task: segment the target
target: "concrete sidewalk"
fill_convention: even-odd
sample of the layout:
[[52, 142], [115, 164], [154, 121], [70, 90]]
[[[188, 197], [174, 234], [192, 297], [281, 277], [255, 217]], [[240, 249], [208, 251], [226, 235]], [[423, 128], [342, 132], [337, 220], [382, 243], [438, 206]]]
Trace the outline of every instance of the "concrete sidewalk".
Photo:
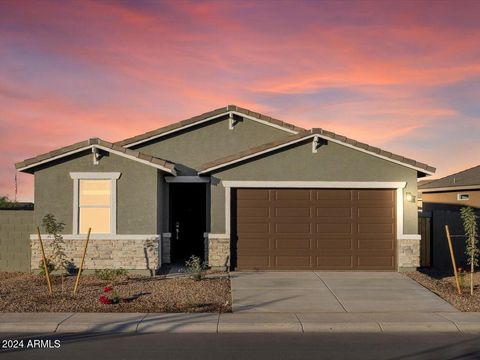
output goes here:
[[458, 313], [446, 312], [430, 313], [399, 312], [395, 313], [225, 313], [221, 314], [203, 313], [194, 314], [174, 313], [38, 313], [0, 313], [0, 333], [40, 333], [44, 334], [59, 333], [99, 332], [130, 333], [174, 333], [178, 332], [201, 333], [260, 333], [283, 332], [297, 333], [334, 332], [402, 333], [409, 332], [480, 333], [480, 313]]

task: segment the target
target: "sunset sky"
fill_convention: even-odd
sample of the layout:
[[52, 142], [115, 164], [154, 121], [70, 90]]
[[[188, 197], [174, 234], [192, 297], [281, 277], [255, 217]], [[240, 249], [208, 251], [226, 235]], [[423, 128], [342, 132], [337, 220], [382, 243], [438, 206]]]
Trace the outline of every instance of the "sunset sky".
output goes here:
[[[439, 177], [480, 163], [480, 1], [303, 1], [59, 1], [0, 0], [0, 195], [14, 196], [14, 162], [95, 136], [115, 141], [230, 104], [237, 104], [307, 128], [321, 127], [435, 166]], [[18, 174], [18, 200], [33, 200], [33, 175]]]

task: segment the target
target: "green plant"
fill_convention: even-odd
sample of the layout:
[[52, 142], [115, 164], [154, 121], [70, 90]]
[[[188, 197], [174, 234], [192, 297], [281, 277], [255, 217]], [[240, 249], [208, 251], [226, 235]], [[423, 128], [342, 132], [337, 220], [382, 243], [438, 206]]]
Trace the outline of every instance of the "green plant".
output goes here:
[[65, 243], [61, 234], [63, 232], [65, 225], [63, 222], [58, 222], [53, 214], [48, 213], [44, 216], [42, 220], [42, 225], [47, 233], [54, 237], [50, 245], [53, 254], [52, 259], [54, 263], [56, 268], [62, 268], [65, 270], [71, 269], [71, 261], [67, 259], [65, 252]]
[[[50, 257], [47, 257], [46, 260], [48, 272], [51, 273], [56, 269], [55, 265], [53, 261]], [[44, 276], [46, 275], [43, 259], [39, 261], [39, 268], [40, 270], [39, 275]]]
[[205, 273], [205, 267], [201, 260], [198, 256], [192, 255], [185, 263], [186, 268], [186, 272], [190, 274], [192, 279], [193, 279], [197, 281], [203, 280], [205, 276], [204, 271]]
[[14, 208], [18, 205], [17, 204], [15, 201], [11, 201], [8, 197], [9, 196], [0, 196], [0, 208], [7, 209]]
[[472, 207], [463, 207], [460, 211], [463, 224], [467, 238], [466, 251], [467, 258], [467, 262], [470, 266], [471, 277], [470, 280], [470, 292], [473, 296], [474, 285], [473, 287], [473, 274], [475, 271], [475, 267], [478, 266], [478, 257], [480, 253], [478, 246], [478, 232], [477, 223], [478, 217]]
[[113, 281], [117, 280], [118, 277], [127, 275], [127, 270], [123, 269], [96, 269], [94, 273], [96, 277], [100, 279], [100, 280], [109, 281]]

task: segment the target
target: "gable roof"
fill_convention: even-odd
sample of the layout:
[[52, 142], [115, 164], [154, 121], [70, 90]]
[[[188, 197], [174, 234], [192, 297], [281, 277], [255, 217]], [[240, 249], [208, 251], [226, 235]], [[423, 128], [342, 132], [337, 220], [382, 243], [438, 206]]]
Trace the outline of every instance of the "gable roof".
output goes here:
[[295, 135], [288, 136], [284, 138], [255, 147], [238, 153], [203, 164], [198, 170], [201, 175], [230, 165], [251, 158], [297, 143], [309, 138], [317, 137], [343, 145], [369, 154], [416, 170], [422, 173], [430, 175], [434, 173], [436, 169], [424, 163], [395, 154], [346, 137], [335, 133], [318, 128], [314, 128]]
[[91, 139], [80, 142], [31, 158], [25, 160], [21, 162], [16, 163], [15, 166], [18, 171], [31, 172], [36, 166], [86, 150], [90, 148], [98, 148], [108, 152], [140, 162], [154, 167], [174, 175], [176, 174], [174, 163], [143, 153], [125, 148], [98, 138], [91, 138]]
[[480, 165], [458, 172], [436, 180], [423, 184], [418, 187], [419, 190], [430, 190], [437, 189], [453, 190], [456, 188], [468, 187], [475, 188], [480, 188]]
[[296, 134], [305, 131], [305, 129], [299, 127], [271, 117], [234, 105], [228, 105], [228, 106], [217, 109], [170, 125], [132, 137], [123, 140], [115, 143], [115, 144], [120, 146], [129, 147], [161, 137], [196, 125], [202, 123], [210, 121], [231, 113], [235, 115], [247, 118], [285, 131], [291, 134]]

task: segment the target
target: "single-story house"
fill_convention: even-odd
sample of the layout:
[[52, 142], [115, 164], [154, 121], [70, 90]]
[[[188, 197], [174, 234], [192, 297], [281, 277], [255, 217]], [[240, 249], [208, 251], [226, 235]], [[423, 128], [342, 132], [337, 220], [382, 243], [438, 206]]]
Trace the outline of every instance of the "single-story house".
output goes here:
[[[35, 224], [40, 224], [44, 214], [51, 213], [65, 224], [66, 252], [78, 265], [87, 229], [92, 227], [92, 235], [85, 268], [122, 268], [139, 271], [154, 271], [165, 263], [184, 262], [190, 255], [197, 255], [211, 266], [247, 270], [403, 270], [419, 266], [419, 236], [417, 230], [417, 207], [414, 198], [417, 193], [417, 179], [434, 173], [435, 169], [428, 165], [322, 129], [306, 129], [233, 105], [225, 107], [115, 143], [95, 138], [61, 148], [16, 164], [17, 170], [35, 175]], [[37, 236], [32, 234], [32, 269], [38, 268], [40, 259]]]
[[480, 166], [476, 166], [471, 168], [458, 172], [436, 180], [425, 182], [419, 182], [418, 187], [419, 198], [421, 199], [423, 211], [444, 210], [456, 210], [463, 206], [469, 206], [480, 209]]

